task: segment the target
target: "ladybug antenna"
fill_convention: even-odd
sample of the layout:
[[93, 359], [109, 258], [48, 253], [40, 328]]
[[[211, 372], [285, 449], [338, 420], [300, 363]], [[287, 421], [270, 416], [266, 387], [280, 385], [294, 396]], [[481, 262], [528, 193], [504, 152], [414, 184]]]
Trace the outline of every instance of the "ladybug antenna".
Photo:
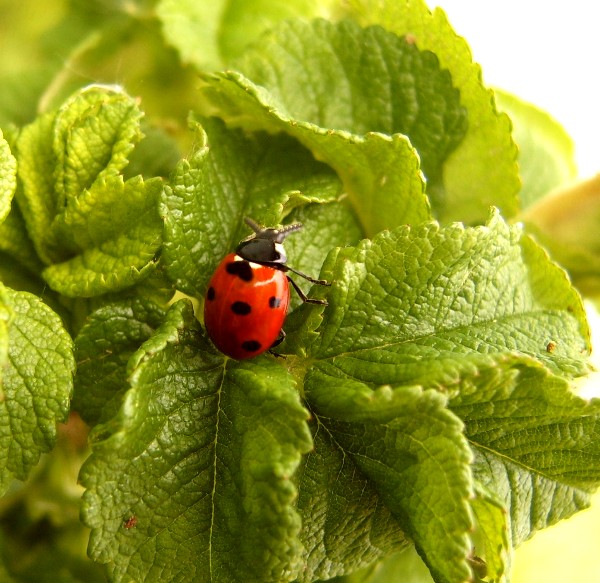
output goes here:
[[244, 222], [257, 234], [264, 230], [261, 226], [252, 219], [248, 217], [244, 217]]
[[282, 243], [283, 241], [290, 233], [298, 231], [302, 228], [302, 224], [298, 223], [287, 225], [279, 229], [271, 229], [262, 227], [252, 219], [245, 216], [244, 221], [255, 233], [258, 238], [270, 239], [277, 243]]

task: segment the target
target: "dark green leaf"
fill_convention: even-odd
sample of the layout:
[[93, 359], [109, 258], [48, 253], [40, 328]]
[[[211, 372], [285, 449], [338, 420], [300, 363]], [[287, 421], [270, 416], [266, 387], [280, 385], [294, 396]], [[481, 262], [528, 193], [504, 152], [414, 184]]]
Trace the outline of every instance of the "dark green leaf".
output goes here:
[[444, 161], [460, 142], [466, 130], [466, 111], [460, 105], [459, 93], [453, 86], [449, 73], [440, 69], [438, 60], [432, 52], [419, 50], [415, 44], [379, 27], [361, 28], [350, 20], [335, 24], [318, 19], [312, 23], [296, 20], [285, 22], [265, 36], [253, 50], [248, 51], [233, 65], [254, 83], [270, 91], [275, 108], [295, 120], [310, 122], [320, 127], [346, 131], [359, 136], [374, 132], [390, 135], [400, 133], [408, 136], [419, 154], [423, 171], [429, 179], [438, 179]]
[[[290, 478], [312, 444], [306, 422], [307, 412], [301, 405], [291, 376], [276, 362], [266, 358], [244, 363], [226, 361], [212, 350], [203, 339], [188, 302], [179, 302], [171, 308], [164, 323], [129, 362], [130, 387], [112, 434], [96, 444], [81, 474], [85, 492], [83, 515], [91, 530], [90, 553], [97, 561], [109, 563], [113, 578], [152, 581], [174, 580], [227, 582], [244, 581], [276, 582], [293, 580], [301, 570], [300, 518], [292, 506], [297, 492]], [[136, 523], [135, 528], [126, 528], [132, 516]]]
[[362, 473], [347, 452], [323, 422], [317, 416], [312, 424], [313, 430], [314, 449], [304, 458], [297, 475], [299, 494], [297, 507], [302, 519], [301, 540], [304, 546], [305, 567], [300, 581], [326, 580], [336, 575], [351, 572], [358, 568], [407, 545], [408, 541], [387, 506], [381, 502], [376, 489], [366, 475]]
[[139, 299], [134, 299], [104, 306], [91, 314], [75, 339], [75, 355], [78, 367], [73, 402], [73, 407], [90, 426], [111, 419], [119, 409], [124, 394], [128, 386], [126, 368], [129, 358], [152, 334], [162, 321], [164, 310], [153, 303]]
[[[426, 172], [433, 180], [440, 176], [444, 161], [463, 137], [465, 126], [465, 114], [447, 71], [441, 71], [434, 54], [420, 51], [407, 41], [376, 27], [363, 30], [348, 21], [336, 26], [321, 20], [311, 24], [294, 21], [280, 25], [236, 65], [244, 74], [233, 72], [205, 76], [204, 94], [231, 122], [253, 128], [288, 132], [335, 169], [342, 179], [358, 217], [368, 235], [405, 223], [415, 224], [429, 219], [429, 210], [420, 169], [420, 158]], [[418, 155], [405, 135], [408, 135], [418, 151]]]
[[467, 558], [471, 550], [469, 533], [472, 528], [472, 519], [469, 502], [473, 493], [469, 465], [471, 454], [463, 435], [461, 421], [445, 408], [446, 398], [435, 390], [423, 391], [419, 388], [406, 386], [399, 387], [383, 386], [374, 390], [361, 383], [348, 379], [335, 379], [314, 367], [308, 372], [305, 383], [307, 397], [325, 431], [331, 434], [331, 438], [348, 456], [375, 489], [381, 500], [412, 540], [438, 582], [467, 581], [471, 573]]
[[538, 530], [547, 527], [589, 505], [590, 495], [600, 483], [600, 401], [585, 401], [573, 395], [567, 381], [551, 374], [537, 363], [531, 362], [516, 363], [510, 359], [493, 367], [481, 369], [475, 378], [464, 377], [459, 393], [450, 403], [452, 410], [465, 421], [465, 433], [475, 453], [474, 475], [479, 482], [496, 495], [508, 510], [511, 543], [516, 547]]
[[331, 201], [338, 195], [339, 182], [332, 171], [323, 164], [316, 162], [310, 153], [293, 140], [285, 136], [273, 137], [263, 134], [249, 138], [240, 132], [228, 130], [218, 120], [203, 120], [204, 131], [197, 127], [201, 144], [193, 155], [179, 164], [163, 197], [162, 208], [165, 224], [164, 258], [169, 273], [177, 288], [193, 296], [202, 296], [209, 279], [220, 260], [237, 246], [238, 242], [248, 234], [248, 228], [243, 225], [243, 216], [249, 216], [268, 226], [274, 226], [279, 222], [286, 203], [295, 206], [300, 195], [306, 201], [310, 200]]

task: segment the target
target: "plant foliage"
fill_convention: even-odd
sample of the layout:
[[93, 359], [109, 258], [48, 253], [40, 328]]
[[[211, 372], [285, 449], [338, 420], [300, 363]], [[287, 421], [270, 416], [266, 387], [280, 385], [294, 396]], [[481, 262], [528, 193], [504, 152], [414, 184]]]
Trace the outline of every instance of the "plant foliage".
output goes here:
[[[376, 582], [378, 575], [408, 577], [408, 566], [396, 554], [412, 545], [436, 583], [509, 580], [511, 549], [544, 528], [586, 507], [600, 480], [600, 402], [580, 400], [572, 389], [589, 371], [589, 330], [581, 297], [563, 268], [517, 222], [520, 199], [527, 208], [573, 174], [570, 141], [558, 126], [507, 94], [501, 100], [523, 127], [554, 140], [542, 153], [522, 130], [522, 190], [509, 118], [497, 109], [464, 40], [455, 35], [441, 10], [431, 13], [421, 1], [349, 2], [342, 12], [323, 2], [278, 3], [161, 1], [112, 3], [73, 1], [43, 41], [71, 54], [70, 67], [38, 55], [27, 79], [2, 70], [7, 89], [0, 106], [0, 312], [0, 484], [6, 499], [0, 515], [2, 569], [18, 582], [67, 572], [69, 581], [307, 582], [334, 578]], [[328, 305], [292, 303], [281, 360], [267, 354], [243, 363], [226, 358], [213, 347], [198, 316], [209, 278], [221, 259], [247, 234], [245, 215], [270, 226], [300, 221], [305, 227], [286, 244], [291, 266], [331, 281], [331, 287], [299, 286]], [[99, 81], [86, 86], [71, 75], [73, 65]], [[42, 542], [32, 549], [25, 542], [34, 531]], [[113, 71], [123, 61], [129, 66], [123, 79]], [[21, 91], [23, 108], [15, 115], [15, 92]], [[536, 185], [530, 177], [543, 170], [547, 179]], [[80, 553], [89, 536], [88, 560]], [[43, 504], [52, 495], [56, 509]]]

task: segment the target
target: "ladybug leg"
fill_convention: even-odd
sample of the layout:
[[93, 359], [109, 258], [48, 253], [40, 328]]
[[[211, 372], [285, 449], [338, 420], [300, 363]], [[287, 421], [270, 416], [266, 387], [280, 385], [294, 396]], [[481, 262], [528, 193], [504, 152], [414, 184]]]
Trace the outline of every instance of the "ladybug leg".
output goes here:
[[[285, 265], [285, 270], [288, 271], [288, 270], [315, 284], [327, 286], [331, 286], [331, 282], [325, 281], [327, 280], [322, 280], [316, 279], [308, 275], [294, 269], [287, 265]], [[288, 279], [292, 280], [288, 276]]]
[[285, 339], [286, 335], [285, 330], [281, 329], [277, 338], [268, 350], [269, 353], [274, 356], [280, 358], [286, 358], [285, 356], [274, 351], [273, 352], [273, 348], [274, 348], [281, 344]]
[[[303, 302], [307, 303], [324, 305], [328, 305], [328, 302], [325, 300], [312, 298], [308, 298], [304, 292], [298, 286], [293, 279], [288, 276], [286, 276], [288, 280], [292, 285], [295, 290]], [[324, 280], [315, 280], [308, 278], [306, 278], [315, 283], [320, 283]], [[330, 285], [330, 283], [326, 282], [322, 285]]]

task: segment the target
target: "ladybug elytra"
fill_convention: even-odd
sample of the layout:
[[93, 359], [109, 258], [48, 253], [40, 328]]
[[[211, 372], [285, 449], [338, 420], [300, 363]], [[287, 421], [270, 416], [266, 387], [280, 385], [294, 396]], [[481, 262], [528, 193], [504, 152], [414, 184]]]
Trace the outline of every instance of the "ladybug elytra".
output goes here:
[[228, 254], [221, 262], [210, 280], [205, 298], [204, 311], [204, 322], [208, 335], [218, 349], [226, 355], [238, 360], [251, 358], [270, 350], [284, 340], [283, 324], [287, 313], [290, 297], [289, 282], [304, 302], [327, 305], [325, 300], [308, 298], [287, 274], [288, 270], [316, 284], [331, 285], [327, 281], [315, 279], [288, 266], [283, 241], [288, 235], [301, 229], [302, 225], [297, 223], [278, 229], [262, 227], [250, 218], [245, 218], [245, 223], [255, 231], [252, 235], [240, 242], [234, 253]]

